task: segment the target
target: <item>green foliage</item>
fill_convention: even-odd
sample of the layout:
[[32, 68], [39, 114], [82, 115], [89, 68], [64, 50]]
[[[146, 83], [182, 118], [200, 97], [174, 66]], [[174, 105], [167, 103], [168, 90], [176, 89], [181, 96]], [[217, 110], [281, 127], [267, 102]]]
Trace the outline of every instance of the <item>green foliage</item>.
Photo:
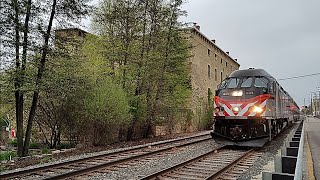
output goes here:
[[[111, 68], [111, 73], [113, 81], [121, 85], [127, 94], [130, 104], [132, 113], [134, 118], [130, 129], [139, 122], [145, 124], [148, 132], [142, 132], [147, 135], [150, 134], [150, 127], [155, 123], [157, 118], [165, 116], [171, 117], [167, 121], [173, 124], [179, 113], [178, 109], [187, 108], [188, 99], [191, 94], [191, 88], [187, 60], [189, 56], [188, 42], [184, 40], [179, 31], [182, 27], [178, 20], [179, 17], [185, 13], [179, 9], [183, 2], [179, 0], [171, 1], [144, 1], [106, 0], [101, 2], [100, 6], [94, 15], [94, 27], [99, 35], [103, 37], [107, 37], [104, 43], [105, 60]], [[170, 111], [165, 110], [170, 109]]]
[[47, 148], [43, 148], [42, 150], [41, 148], [41, 153], [44, 154], [51, 154], [51, 150]]
[[13, 147], [17, 147], [17, 139], [14, 139], [10, 141], [9, 144], [13, 146]]
[[17, 156], [16, 152], [12, 151], [8, 151], [4, 152], [0, 152], [0, 161], [7, 160], [9, 160]]
[[106, 123], [115, 123], [119, 124], [123, 122], [127, 122], [130, 120], [129, 105], [125, 93], [121, 87], [110, 80], [105, 80], [92, 89], [84, 99], [86, 109], [89, 115], [88, 116], [90, 119], [95, 120], [97, 119], [102, 120]]
[[0, 117], [2, 118], [6, 118], [7, 116], [8, 115], [13, 116], [14, 114], [13, 109], [14, 111], [14, 97], [12, 93], [12, 88], [10, 85], [11, 78], [9, 74], [6, 72], [0, 72]]
[[[59, 145], [61, 137], [66, 138], [71, 142], [77, 141], [84, 136], [97, 145], [117, 141], [119, 133], [133, 128], [135, 124], [140, 123], [148, 128], [163, 116], [168, 117], [165, 122], [161, 123], [174, 125], [178, 119], [182, 122], [184, 118], [177, 117], [188, 108], [188, 100], [191, 95], [191, 87], [187, 60], [190, 54], [187, 41], [184, 40], [179, 31], [182, 27], [177, 19], [184, 13], [179, 9], [183, 1], [178, 0], [172, 1], [161, 1], [103, 0], [94, 16], [94, 28], [99, 36], [93, 35], [86, 35], [85, 39], [78, 37], [60, 41], [56, 37], [55, 46], [49, 53], [41, 83], [36, 85], [35, 78], [38, 71], [38, 65], [42, 56], [37, 53], [32, 53], [32, 49], [28, 49], [28, 59], [25, 72], [17, 72], [13, 69], [0, 76], [0, 80], [4, 79], [5, 84], [10, 86], [5, 93], [0, 92], [0, 115], [4, 115], [14, 107], [14, 90], [13, 83], [15, 79], [22, 80], [21, 90], [25, 96], [25, 109], [30, 107], [31, 92], [36, 89], [40, 91], [35, 120], [39, 130], [37, 137], [43, 136], [50, 147], [62, 148], [63, 144]], [[87, 10], [86, 1], [80, 0], [75, 8], [68, 9], [69, 5], [60, 10], [68, 16], [75, 13], [80, 16], [86, 12], [76, 13]], [[150, 134], [148, 130], [142, 128], [142, 133]], [[38, 147], [38, 144], [31, 143], [30, 147]], [[23, 75], [19, 73], [25, 73], [25, 79], [19, 79]], [[37, 30], [37, 28], [31, 28], [32, 32]], [[45, 28], [44, 24], [40, 24], [42, 28]], [[45, 24], [45, 21], [38, 21]]]
[[37, 149], [41, 148], [41, 144], [34, 142], [30, 142], [29, 147], [29, 149]]
[[50, 156], [48, 156], [43, 158], [39, 161], [42, 163], [47, 163], [51, 161], [52, 161], [52, 157]]
[[68, 143], [62, 143], [58, 145], [57, 144], [57, 149], [68, 149], [73, 148], [76, 146], [74, 144]]
[[126, 95], [123, 89], [118, 85], [112, 82], [111, 80], [105, 79], [100, 82], [91, 90], [87, 94], [84, 99], [85, 109], [87, 113], [87, 117], [89, 122], [93, 125], [94, 136], [95, 142], [94, 144], [99, 145], [114, 141], [116, 139], [111, 137], [117, 135], [117, 131], [115, 131], [129, 122], [131, 118], [130, 109]]
[[214, 110], [213, 106], [214, 102], [213, 95], [212, 91], [209, 88], [208, 91], [208, 99], [207, 103], [203, 103], [205, 108], [205, 112], [201, 118], [201, 123], [200, 121], [199, 127], [201, 130], [206, 129], [210, 129], [212, 124], [213, 114]]

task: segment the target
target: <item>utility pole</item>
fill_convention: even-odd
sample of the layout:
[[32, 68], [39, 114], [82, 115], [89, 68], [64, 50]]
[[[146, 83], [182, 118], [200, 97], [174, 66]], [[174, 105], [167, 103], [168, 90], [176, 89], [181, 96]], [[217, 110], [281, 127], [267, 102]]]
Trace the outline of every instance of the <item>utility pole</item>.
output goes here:
[[316, 103], [317, 101], [316, 100], [317, 96], [316, 98], [316, 92], [313, 100], [314, 106], [314, 116], [316, 116], [317, 108]]
[[313, 99], [312, 94], [311, 92], [311, 106], [310, 104], [311, 112], [312, 117], [313, 115], [313, 102], [312, 97]]
[[307, 111], [305, 103], [305, 97], [304, 99], [304, 105], [303, 109], [304, 113], [304, 119], [306, 116], [306, 111]]
[[[320, 87], [317, 87], [318, 97], [317, 106], [318, 104], [318, 112], [320, 107], [320, 106], [319, 102], [320, 104]], [[316, 115], [320, 115], [319, 113]]]

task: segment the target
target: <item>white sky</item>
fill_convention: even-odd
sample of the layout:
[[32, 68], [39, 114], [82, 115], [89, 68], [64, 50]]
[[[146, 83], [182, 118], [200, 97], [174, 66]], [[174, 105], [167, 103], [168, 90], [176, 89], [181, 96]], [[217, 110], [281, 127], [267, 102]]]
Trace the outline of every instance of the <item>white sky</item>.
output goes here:
[[[216, 39], [217, 44], [226, 51], [229, 51], [231, 56], [238, 59], [238, 61], [241, 65], [240, 69], [245, 69], [250, 67], [263, 68], [277, 79], [320, 72], [320, 63], [319, 58], [320, 44], [320, 24], [318, 23], [320, 16], [320, 1], [316, 0], [300, 1], [302, 0], [207, 0], [189, 0], [184, 7], [188, 13], [188, 17], [182, 19], [187, 22], [196, 22], [201, 26], [201, 30], [205, 35], [211, 39]], [[278, 81], [286, 89], [299, 105], [303, 105], [305, 97], [307, 105], [310, 101], [310, 92], [314, 92], [320, 85], [320, 75], [306, 78], [282, 81]]]
[[[309, 0], [307, 1], [297, 0], [200, 0], [189, 0], [183, 7], [188, 13], [189, 16], [181, 19], [186, 22], [196, 22], [201, 26], [201, 30], [209, 39], [216, 39], [216, 43], [225, 51], [230, 51], [230, 56], [237, 59], [241, 66], [240, 69], [246, 69], [250, 67], [260, 68], [264, 69], [277, 79], [320, 72], [320, 63], [319, 59], [320, 47], [320, 13], [319, 9], [320, 5], [320, 0]], [[314, 92], [320, 85], [320, 75], [306, 78], [282, 81], [279, 82], [290, 94], [300, 106], [304, 104], [304, 97], [306, 100], [306, 106], [310, 101], [310, 92]], [[84, 23], [88, 25], [90, 21], [86, 20]], [[97, 4], [98, 0], [94, 0], [93, 3]]]

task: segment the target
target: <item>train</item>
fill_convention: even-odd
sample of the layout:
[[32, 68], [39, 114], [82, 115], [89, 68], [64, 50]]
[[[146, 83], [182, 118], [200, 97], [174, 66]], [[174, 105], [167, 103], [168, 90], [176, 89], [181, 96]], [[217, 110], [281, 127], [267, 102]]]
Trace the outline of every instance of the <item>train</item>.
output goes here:
[[246, 141], [254, 139], [264, 138], [271, 139], [277, 135], [285, 127], [291, 124], [299, 119], [300, 115], [300, 110], [297, 104], [287, 91], [284, 90], [274, 77], [262, 69], [249, 68], [249, 69], [233, 71], [230, 75], [219, 84], [215, 93], [214, 99], [213, 126], [212, 136], [217, 136], [225, 138], [232, 141]]

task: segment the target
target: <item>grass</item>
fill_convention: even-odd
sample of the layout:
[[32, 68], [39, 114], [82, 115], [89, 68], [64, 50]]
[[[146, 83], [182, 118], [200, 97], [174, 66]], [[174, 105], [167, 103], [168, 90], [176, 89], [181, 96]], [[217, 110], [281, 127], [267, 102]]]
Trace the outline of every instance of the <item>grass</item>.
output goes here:
[[6, 160], [10, 160], [15, 157], [17, 156], [16, 152], [12, 151], [7, 151], [5, 152], [0, 152], [0, 161]]

